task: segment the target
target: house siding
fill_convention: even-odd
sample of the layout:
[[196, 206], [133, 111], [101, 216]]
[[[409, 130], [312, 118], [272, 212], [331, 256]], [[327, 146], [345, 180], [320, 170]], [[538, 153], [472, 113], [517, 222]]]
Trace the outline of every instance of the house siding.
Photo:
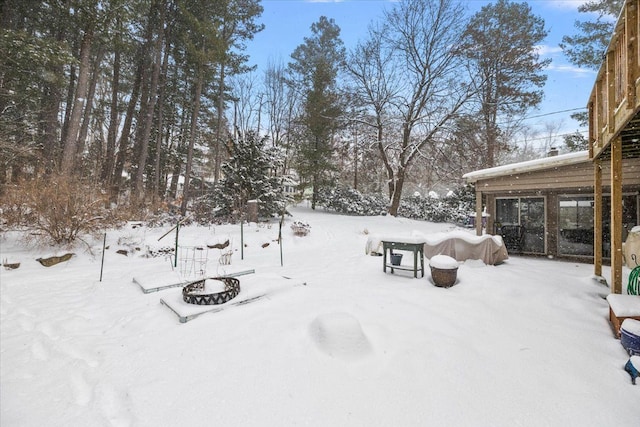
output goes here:
[[[561, 196], [570, 195], [579, 195], [590, 196], [594, 195], [594, 163], [587, 161], [534, 171], [518, 173], [511, 173], [495, 177], [477, 179], [475, 183], [476, 192], [481, 192], [483, 196], [488, 215], [486, 227], [487, 232], [493, 234], [495, 229], [496, 205], [496, 200], [500, 198], [508, 198], [545, 197], [545, 255], [557, 257], [563, 257], [559, 252], [559, 201]], [[640, 158], [623, 159], [623, 193], [640, 194]], [[610, 167], [608, 163], [602, 163], [602, 175], [603, 193], [609, 193], [611, 181]], [[582, 257], [587, 261], [591, 261], [593, 257]], [[575, 259], [581, 256], [570, 256]]]
[[[478, 179], [476, 183], [476, 189], [481, 191], [485, 194], [494, 193], [504, 193], [517, 195], [528, 194], [540, 194], [544, 190], [571, 190], [578, 193], [593, 193], [594, 165], [588, 160], [587, 162], [538, 171], [512, 174], [505, 176], [483, 179]], [[623, 187], [640, 187], [640, 158], [623, 159]], [[602, 174], [604, 187], [609, 187], [611, 180], [609, 164], [603, 166]]]

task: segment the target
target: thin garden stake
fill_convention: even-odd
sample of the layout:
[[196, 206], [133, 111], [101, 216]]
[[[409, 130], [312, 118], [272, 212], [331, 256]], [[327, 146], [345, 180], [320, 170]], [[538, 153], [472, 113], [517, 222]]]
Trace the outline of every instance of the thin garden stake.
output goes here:
[[102, 252], [101, 267], [100, 276], [100, 280], [98, 281], [102, 282], [103, 273], [104, 259], [105, 255], [106, 239], [107, 234], [105, 232], [104, 234]]
[[280, 248], [280, 254], [281, 268], [283, 265], [283, 251], [282, 232], [282, 228], [284, 220], [284, 215], [285, 211], [283, 210], [279, 224], [279, 231], [278, 240]]
[[176, 225], [176, 226], [175, 248], [174, 267], [175, 268], [177, 268], [178, 250], [178, 240], [180, 224], [180, 220]]
[[179, 230], [180, 224], [189, 219], [191, 215], [188, 215], [188, 216], [179, 221], [178, 222], [177, 224], [159, 238], [158, 237], [158, 241], [159, 241], [165, 237], [175, 229], [176, 229], [175, 246], [174, 268], [177, 267], [178, 247], [178, 240]]
[[241, 218], [240, 228], [241, 234], [241, 260], [243, 260], [244, 259], [243, 252], [244, 245], [243, 240], [244, 240], [243, 237], [244, 236], [243, 231], [243, 223], [244, 221], [242, 217]]

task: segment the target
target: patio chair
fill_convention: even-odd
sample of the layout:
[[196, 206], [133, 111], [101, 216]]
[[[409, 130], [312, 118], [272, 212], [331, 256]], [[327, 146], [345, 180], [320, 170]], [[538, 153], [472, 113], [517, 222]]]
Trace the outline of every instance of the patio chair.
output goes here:
[[524, 247], [525, 230], [525, 226], [515, 225], [508, 225], [496, 224], [496, 234], [501, 236], [508, 251], [517, 252], [522, 252]]

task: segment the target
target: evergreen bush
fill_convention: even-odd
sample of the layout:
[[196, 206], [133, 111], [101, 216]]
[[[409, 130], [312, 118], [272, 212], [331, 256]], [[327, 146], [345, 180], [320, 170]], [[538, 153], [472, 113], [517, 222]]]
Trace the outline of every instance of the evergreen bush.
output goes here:
[[195, 200], [192, 206], [192, 212], [196, 220], [202, 224], [215, 222], [226, 221], [234, 222], [242, 216], [246, 209], [246, 203], [250, 200], [258, 200], [258, 215], [263, 218], [267, 218], [279, 215], [290, 201], [283, 191], [283, 177], [276, 176], [273, 172], [281, 169], [282, 161], [282, 155], [276, 148], [266, 147], [267, 137], [259, 137], [256, 132], [251, 131], [234, 141], [232, 154], [228, 161], [222, 165], [223, 178], [219, 182], [209, 193]]
[[[444, 198], [416, 195], [403, 198], [401, 204], [398, 215], [403, 217], [434, 222], [446, 222], [462, 224], [467, 220], [469, 213], [474, 212], [475, 198], [473, 186], [463, 186], [449, 192]], [[354, 189], [342, 185], [338, 185], [332, 188], [326, 188], [319, 192], [318, 204], [329, 210], [344, 214], [366, 216], [384, 215], [388, 212], [387, 197], [380, 195], [364, 195]]]
[[365, 216], [385, 215], [387, 211], [387, 202], [385, 197], [380, 195], [364, 195], [354, 189], [342, 185], [338, 185], [332, 188], [324, 188], [318, 192], [318, 205], [330, 210], [343, 214]]

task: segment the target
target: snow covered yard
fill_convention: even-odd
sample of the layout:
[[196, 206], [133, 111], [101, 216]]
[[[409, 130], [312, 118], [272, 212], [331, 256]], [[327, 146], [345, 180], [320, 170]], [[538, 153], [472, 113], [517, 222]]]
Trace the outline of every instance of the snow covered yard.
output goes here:
[[[176, 315], [160, 303], [160, 298], [180, 293], [179, 287], [145, 295], [131, 278], [165, 272], [172, 276], [170, 259], [126, 256], [115, 253], [119, 236], [157, 246], [172, 246], [172, 236], [156, 242], [170, 227], [127, 229], [108, 232], [103, 281], [99, 283], [101, 242], [95, 242], [92, 255], [78, 247], [72, 260], [47, 268], [34, 261], [47, 250], [25, 249], [9, 235], [2, 241], [0, 258], [22, 262], [17, 270], [1, 270], [0, 425], [5, 426], [289, 426], [638, 426], [640, 386], [633, 386], [623, 367], [628, 357], [608, 324], [607, 287], [593, 281], [591, 265], [515, 257], [496, 267], [470, 260], [459, 265], [457, 285], [445, 290], [432, 285], [427, 268], [425, 278], [413, 279], [411, 272], [382, 273], [382, 258], [364, 255], [368, 233], [448, 232], [455, 227], [390, 217], [347, 217], [295, 207], [283, 230], [284, 267], [280, 266], [277, 222], [270, 227], [244, 226], [244, 260], [240, 260], [240, 226], [185, 227], [180, 230], [180, 245], [204, 245], [230, 239], [234, 253], [229, 268], [217, 263], [218, 250], [209, 250], [207, 275], [223, 274], [226, 268], [256, 270], [254, 275], [239, 277], [243, 291], [264, 290], [267, 296], [180, 324]], [[312, 229], [306, 237], [295, 237], [289, 226], [294, 220], [306, 221]]]

